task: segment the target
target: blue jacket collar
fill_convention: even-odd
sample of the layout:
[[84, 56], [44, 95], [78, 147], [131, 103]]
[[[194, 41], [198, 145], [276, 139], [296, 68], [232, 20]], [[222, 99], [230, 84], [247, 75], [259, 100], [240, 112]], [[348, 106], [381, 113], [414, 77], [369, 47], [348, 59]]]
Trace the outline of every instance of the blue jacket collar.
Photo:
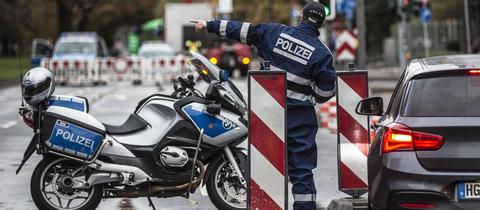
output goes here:
[[303, 32], [313, 36], [319, 36], [320, 34], [319, 30], [313, 26], [307, 23], [300, 22], [295, 28]]

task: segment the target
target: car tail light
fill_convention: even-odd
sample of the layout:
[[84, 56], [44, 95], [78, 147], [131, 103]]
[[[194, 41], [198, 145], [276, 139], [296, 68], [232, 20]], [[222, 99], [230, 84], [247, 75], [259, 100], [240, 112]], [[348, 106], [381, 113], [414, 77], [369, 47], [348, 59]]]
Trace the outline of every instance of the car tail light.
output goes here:
[[413, 138], [411, 129], [404, 125], [396, 123], [391, 123], [393, 124], [388, 125], [386, 131], [384, 135], [383, 144], [383, 153], [388, 153], [393, 151], [397, 151], [404, 150], [410, 151], [414, 149]]
[[413, 136], [415, 148], [415, 150], [436, 150], [440, 149], [443, 144], [443, 136], [438, 135], [429, 133], [425, 133], [421, 132], [413, 131]]
[[468, 70], [468, 72], [469, 74], [480, 75], [480, 70], [476, 69], [472, 70]]
[[406, 209], [432, 209], [437, 208], [437, 206], [433, 204], [425, 203], [400, 203], [399, 206]]
[[386, 130], [383, 141], [383, 146], [382, 150], [384, 154], [395, 151], [412, 151], [416, 150], [421, 151], [434, 150], [438, 150], [443, 144], [443, 136], [438, 135], [429, 133], [414, 131], [412, 129], [405, 125], [397, 123], [394, 123], [387, 125]]

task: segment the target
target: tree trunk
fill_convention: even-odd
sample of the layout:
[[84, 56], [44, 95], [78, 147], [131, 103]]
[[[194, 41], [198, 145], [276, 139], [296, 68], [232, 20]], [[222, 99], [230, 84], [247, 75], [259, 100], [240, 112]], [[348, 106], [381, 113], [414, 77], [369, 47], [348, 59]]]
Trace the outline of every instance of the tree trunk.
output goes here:
[[56, 0], [57, 7], [58, 27], [59, 33], [72, 30], [71, 29], [72, 15], [72, 12], [68, 5], [70, 2], [71, 1], [60, 0]]

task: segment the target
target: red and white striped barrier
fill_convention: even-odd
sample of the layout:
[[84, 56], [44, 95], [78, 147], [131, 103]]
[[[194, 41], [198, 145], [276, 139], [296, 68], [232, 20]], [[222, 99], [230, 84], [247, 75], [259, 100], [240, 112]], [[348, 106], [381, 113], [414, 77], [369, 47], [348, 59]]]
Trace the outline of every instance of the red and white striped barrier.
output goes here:
[[337, 97], [338, 137], [338, 148], [339, 188], [342, 191], [352, 196], [360, 196], [368, 191], [367, 157], [369, 148], [369, 120], [367, 116], [363, 116], [356, 114], [355, 110], [356, 106], [359, 101], [368, 97], [368, 76], [367, 71], [346, 71], [342, 72], [337, 72]]
[[336, 48], [335, 53], [336, 51], [336, 60], [339, 61], [354, 61], [355, 59], [356, 50], [358, 46], [358, 40], [353, 32], [353, 31], [348, 30], [344, 30], [336, 37], [335, 48]]
[[75, 84], [84, 84], [92, 82], [93, 77], [92, 77], [95, 73], [94, 71], [90, 71], [93, 66], [93, 60], [89, 60], [83, 59], [74, 60], [54, 59], [47, 58], [42, 60], [40, 66], [50, 69], [53, 73], [57, 82], [57, 83], [64, 84], [68, 83]]
[[317, 115], [318, 113], [320, 120], [320, 124], [318, 125], [322, 128], [325, 128], [329, 130], [332, 134], [337, 133], [337, 115], [336, 104], [336, 100], [337, 99], [333, 98], [331, 100], [320, 105], [319, 110], [318, 108]]
[[112, 57], [93, 59], [76, 60], [64, 59], [52, 59], [46, 58], [41, 60], [41, 66], [48, 68], [52, 71], [57, 82], [61, 84], [96, 84], [120, 80], [160, 83], [168, 82], [188, 72], [187, 60], [183, 55], [153, 58], [142, 58], [134, 56], [116, 58]]
[[[376, 125], [381, 117], [375, 116], [371, 117], [370, 116], [370, 128], [372, 128], [371, 126]], [[373, 139], [374, 139], [375, 135], [375, 131], [376, 130], [372, 129], [370, 131], [370, 144]]]
[[251, 71], [249, 74], [249, 81], [248, 85], [249, 99], [249, 154], [248, 209], [257, 210], [279, 210], [288, 208], [288, 191], [287, 166], [286, 122], [286, 73], [283, 71]]
[[179, 76], [183, 75], [188, 72], [186, 72], [187, 67], [186, 58], [181, 55], [173, 57], [162, 57], [152, 58], [147, 61], [151, 66], [149, 74], [149, 78], [151, 81], [163, 83], [165, 82], [169, 82], [173, 79], [175, 79]]

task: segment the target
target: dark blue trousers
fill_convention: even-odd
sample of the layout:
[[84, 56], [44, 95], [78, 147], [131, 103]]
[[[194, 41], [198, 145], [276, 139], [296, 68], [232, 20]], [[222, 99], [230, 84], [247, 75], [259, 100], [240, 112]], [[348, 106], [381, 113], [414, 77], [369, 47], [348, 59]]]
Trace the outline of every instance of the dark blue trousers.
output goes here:
[[290, 181], [293, 185], [292, 192], [295, 201], [293, 206], [295, 210], [315, 210], [316, 208], [315, 204], [316, 190], [314, 182], [312, 170], [317, 167], [317, 148], [315, 139], [318, 127], [315, 110], [313, 106], [309, 107], [296, 107], [287, 109], [287, 133], [288, 137], [287, 141], [288, 151], [288, 173]]

